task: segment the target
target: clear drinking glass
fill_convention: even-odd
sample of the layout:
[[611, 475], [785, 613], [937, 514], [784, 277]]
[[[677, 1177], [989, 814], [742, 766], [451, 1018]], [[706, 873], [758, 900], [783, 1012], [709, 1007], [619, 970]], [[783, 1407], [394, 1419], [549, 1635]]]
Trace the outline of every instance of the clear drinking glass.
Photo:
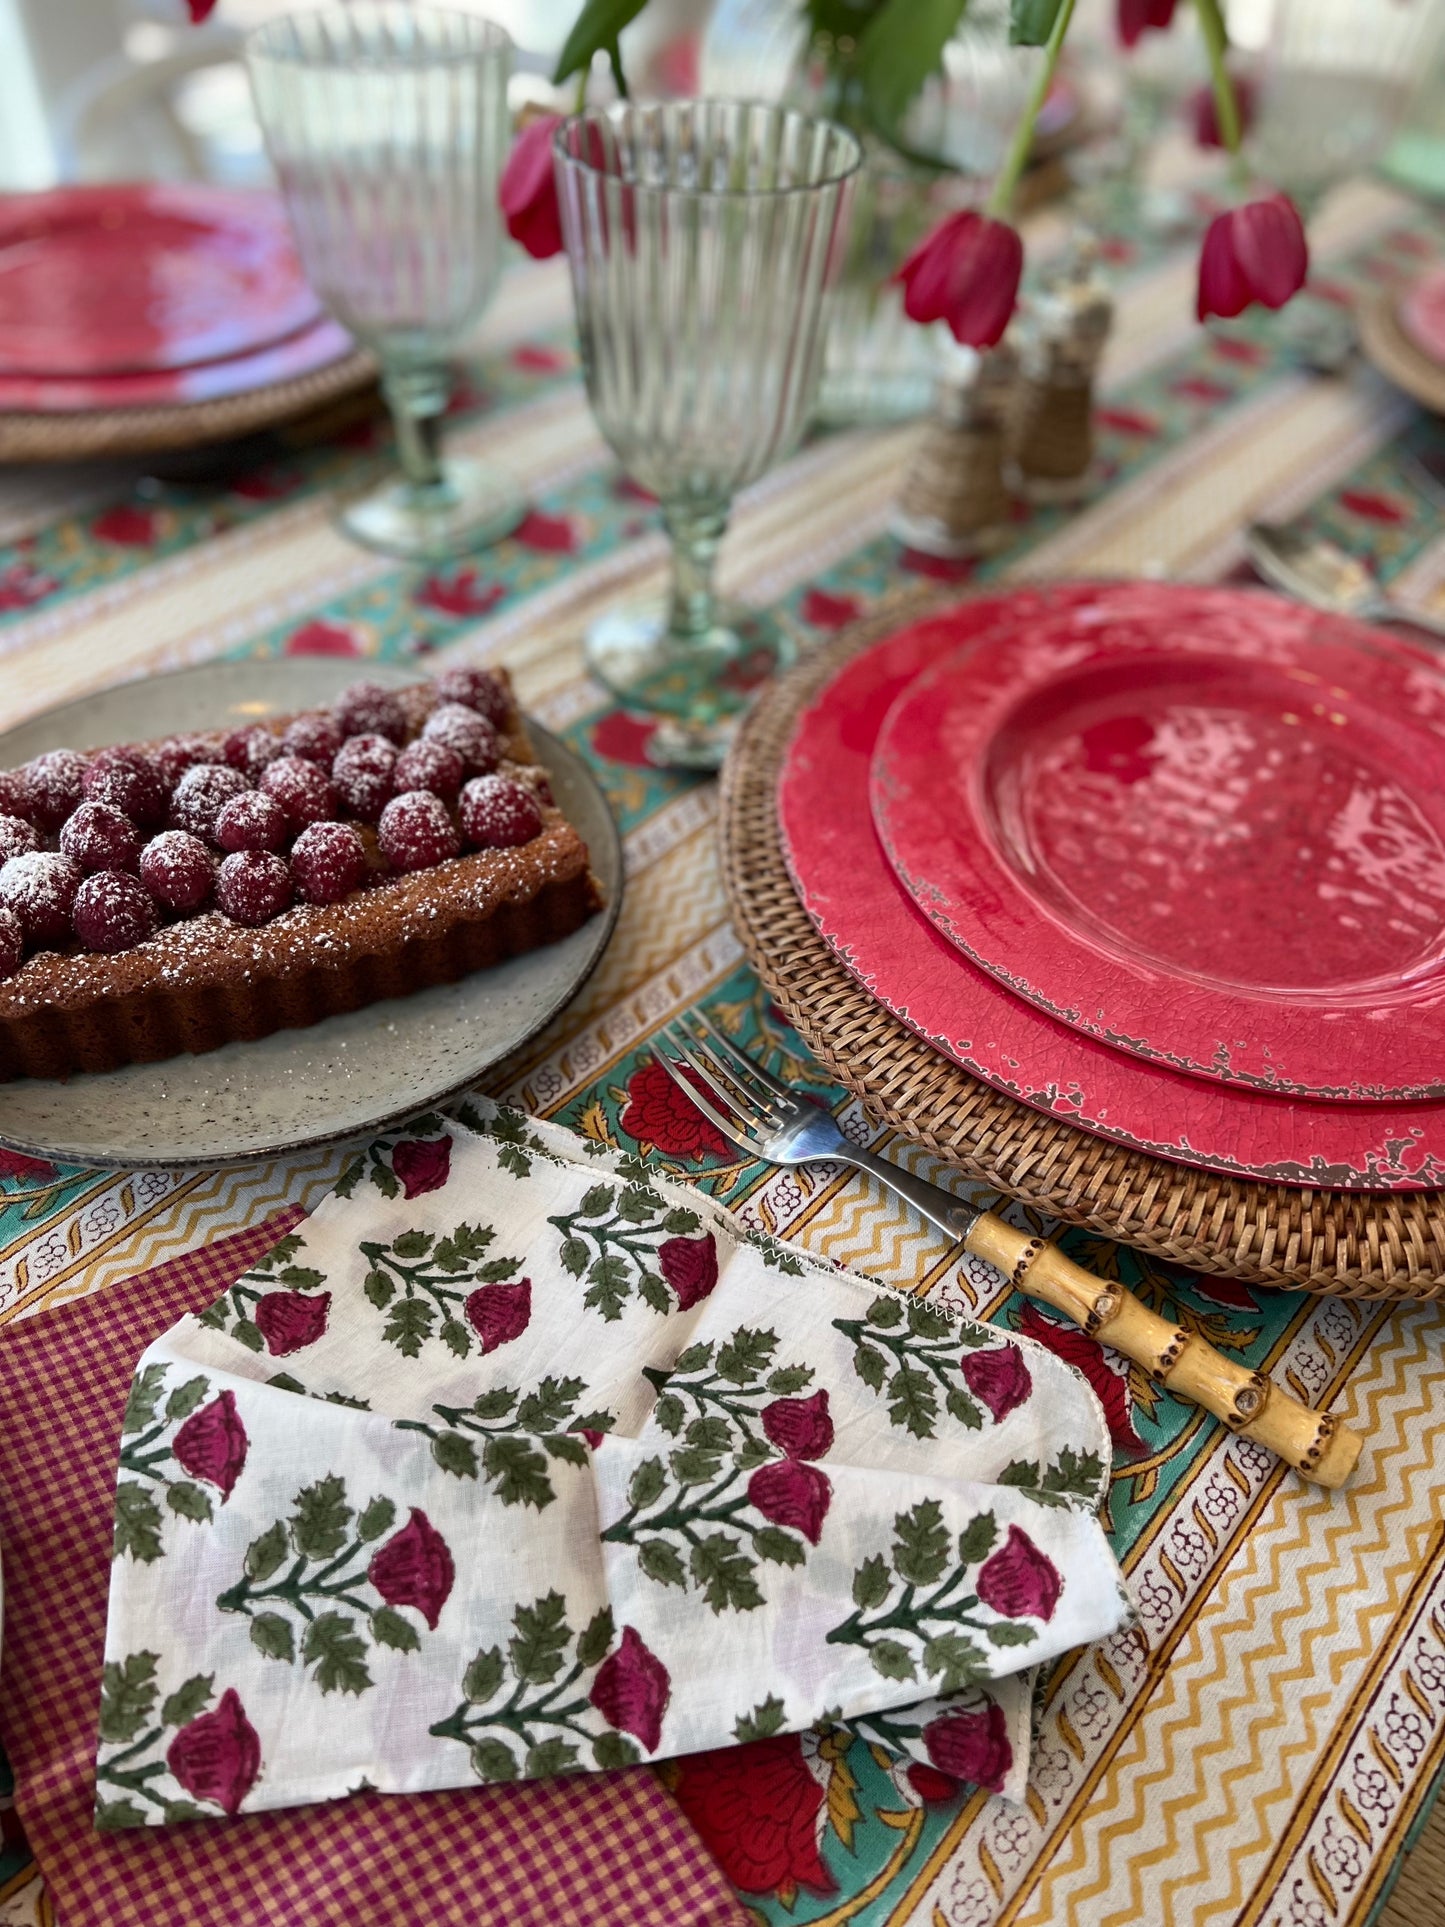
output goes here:
[[735, 492], [758, 477], [797, 441], [809, 417], [821, 368], [828, 298], [841, 273], [860, 143], [840, 126], [780, 106], [693, 99], [652, 105], [625, 102], [574, 117], [557, 129], [554, 151], [587, 389], [600, 429], [631, 477], [658, 497], [672, 546], [673, 580], [666, 608], [610, 613], [589, 631], [586, 648], [592, 669], [628, 703], [662, 718], [651, 745], [656, 761], [692, 767], [715, 767], [747, 696], [789, 653], [784, 635], [760, 620], [718, 607], [713, 568]]
[[497, 539], [517, 525], [525, 506], [514, 483], [474, 461], [440, 454], [440, 425], [451, 388], [446, 356], [492, 295], [500, 273], [502, 236], [497, 191], [511, 136], [507, 100], [512, 44], [503, 29], [477, 16], [391, 0], [355, 0], [353, 4], [275, 18], [248, 37], [246, 55], [260, 121], [309, 279], [327, 306], [381, 361], [383, 390], [394, 420], [403, 477], [343, 506], [341, 526], [366, 547], [410, 559], [442, 559]]

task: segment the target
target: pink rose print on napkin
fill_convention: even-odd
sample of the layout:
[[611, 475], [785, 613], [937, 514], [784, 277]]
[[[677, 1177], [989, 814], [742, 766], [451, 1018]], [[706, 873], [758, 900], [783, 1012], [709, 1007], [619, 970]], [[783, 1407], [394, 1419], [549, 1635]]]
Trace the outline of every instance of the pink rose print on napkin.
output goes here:
[[749, 1503], [773, 1523], [798, 1530], [812, 1545], [817, 1546], [832, 1496], [832, 1487], [826, 1476], [815, 1467], [797, 1460], [784, 1458], [761, 1467], [749, 1479], [747, 1490]]
[[331, 1296], [329, 1292], [310, 1294], [288, 1291], [268, 1293], [259, 1299], [253, 1313], [254, 1321], [271, 1355], [286, 1356], [316, 1342], [327, 1329]]
[[1027, 1400], [1032, 1392], [1032, 1380], [1020, 1346], [1010, 1343], [996, 1349], [965, 1352], [959, 1368], [972, 1393], [989, 1411], [995, 1422], [1000, 1422]]
[[448, 1545], [419, 1508], [411, 1507], [409, 1522], [380, 1547], [366, 1570], [373, 1586], [390, 1607], [411, 1606], [420, 1611], [433, 1632], [454, 1583], [455, 1567]]
[[822, 1457], [831, 1449], [834, 1441], [834, 1428], [829, 1409], [829, 1395], [826, 1389], [821, 1389], [808, 1398], [778, 1398], [761, 1410], [760, 1419], [765, 1436], [790, 1459], [810, 1460]]
[[480, 1337], [482, 1353], [487, 1354], [516, 1339], [526, 1330], [531, 1318], [531, 1279], [526, 1276], [518, 1281], [479, 1286], [465, 1299], [464, 1310], [468, 1322]]
[[190, 1477], [215, 1485], [228, 1498], [245, 1464], [249, 1440], [237, 1410], [234, 1392], [227, 1390], [189, 1416], [174, 1435], [170, 1452]]
[[1059, 1570], [1019, 1526], [1010, 1525], [1004, 1546], [990, 1556], [980, 1568], [975, 1589], [980, 1600], [1005, 1618], [1035, 1617], [1047, 1621], [1057, 1606], [1063, 1583]]
[[686, 1310], [707, 1297], [718, 1282], [719, 1270], [715, 1239], [710, 1232], [699, 1238], [675, 1237], [664, 1241], [658, 1248], [658, 1263], [663, 1277], [676, 1294], [679, 1308]]
[[217, 1803], [228, 1817], [234, 1817], [258, 1777], [261, 1759], [260, 1741], [234, 1688], [227, 1688], [214, 1710], [197, 1716], [177, 1732], [166, 1752], [166, 1763], [173, 1777], [194, 1799]]
[[1001, 1791], [1013, 1759], [1005, 1713], [996, 1703], [989, 1703], [985, 1709], [951, 1711], [931, 1721], [924, 1729], [923, 1740], [933, 1766], [954, 1779], [974, 1783], [994, 1792]]
[[634, 1628], [627, 1626], [623, 1630], [619, 1647], [600, 1665], [589, 1694], [590, 1702], [611, 1726], [638, 1739], [649, 1753], [655, 1751], [661, 1740], [662, 1721], [670, 1695], [670, 1678], [666, 1667], [646, 1646]]
[[405, 1199], [410, 1200], [444, 1187], [448, 1180], [453, 1141], [448, 1135], [434, 1140], [403, 1140], [395, 1146], [392, 1155], [392, 1168], [403, 1187]]

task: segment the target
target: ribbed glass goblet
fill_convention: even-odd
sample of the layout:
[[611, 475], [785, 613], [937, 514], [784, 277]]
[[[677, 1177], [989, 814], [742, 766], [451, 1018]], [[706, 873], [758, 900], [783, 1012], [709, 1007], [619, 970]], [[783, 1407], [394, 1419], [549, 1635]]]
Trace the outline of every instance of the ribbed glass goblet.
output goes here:
[[247, 38], [246, 55], [259, 117], [308, 277], [333, 314], [379, 357], [384, 391], [395, 425], [403, 478], [344, 506], [339, 519], [349, 534], [370, 548], [412, 559], [441, 559], [496, 539], [516, 526], [525, 506], [515, 485], [473, 461], [441, 457], [440, 426], [451, 386], [446, 356], [489, 299], [499, 278], [502, 237], [496, 190], [510, 140], [507, 94], [512, 42], [502, 28], [476, 16], [392, 0], [357, 1], [272, 20]]
[[650, 106], [625, 102], [574, 117], [558, 128], [554, 150], [587, 388], [599, 427], [631, 477], [657, 496], [672, 545], [673, 581], [665, 609], [612, 612], [591, 629], [586, 642], [590, 666], [627, 703], [661, 716], [650, 751], [659, 763], [715, 767], [748, 694], [789, 652], [784, 635], [755, 617], [741, 619], [718, 608], [712, 574], [734, 494], [788, 452], [808, 421], [821, 368], [828, 298], [841, 273], [859, 143], [832, 123], [772, 105], [694, 99]]

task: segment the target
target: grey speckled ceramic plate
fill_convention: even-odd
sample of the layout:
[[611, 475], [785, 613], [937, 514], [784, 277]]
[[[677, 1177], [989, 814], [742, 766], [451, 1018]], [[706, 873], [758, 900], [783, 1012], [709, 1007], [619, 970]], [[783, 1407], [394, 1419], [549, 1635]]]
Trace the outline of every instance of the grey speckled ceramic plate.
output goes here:
[[[224, 1163], [373, 1131], [462, 1090], [537, 1032], [574, 996], [599, 960], [616, 922], [623, 882], [621, 842], [604, 797], [585, 765], [554, 736], [528, 724], [560, 805], [586, 840], [608, 907], [569, 938], [469, 978], [261, 1040], [99, 1075], [0, 1083], [0, 1142], [11, 1148], [67, 1163], [122, 1167]], [[63, 705], [0, 735], [0, 767], [11, 766], [56, 745], [96, 746], [241, 723], [328, 703], [360, 674], [396, 685], [417, 680], [416, 667], [305, 658], [257, 665], [254, 661], [209, 664], [125, 685]]]

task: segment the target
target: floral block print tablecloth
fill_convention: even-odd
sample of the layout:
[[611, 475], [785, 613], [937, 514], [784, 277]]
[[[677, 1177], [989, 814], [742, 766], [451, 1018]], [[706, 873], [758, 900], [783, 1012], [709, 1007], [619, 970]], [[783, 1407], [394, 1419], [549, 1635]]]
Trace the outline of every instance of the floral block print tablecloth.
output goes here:
[[309, 1802], [367, 1787], [401, 1792], [614, 1767], [842, 1721], [900, 1755], [1023, 1797], [1034, 1667], [1134, 1620], [1095, 1511], [1103, 1496], [1107, 1425], [1088, 1383], [1047, 1349], [808, 1262], [598, 1143], [471, 1105], [468, 1125], [426, 1119], [425, 1133], [371, 1147], [322, 1206], [201, 1316], [183, 1318], [141, 1361], [123, 1424], [97, 1776], [99, 1826], [126, 1827]]
[[[494, 1094], [644, 1160], [792, 1246], [1061, 1351], [1088, 1372], [1108, 1415], [1115, 1454], [1104, 1519], [1141, 1622], [1047, 1669], [1025, 1801], [1015, 1804], [847, 1732], [778, 1734], [659, 1767], [731, 1880], [766, 1927], [1136, 1927], [1367, 1927], [1445, 1763], [1445, 1445], [1439, 1312], [1246, 1291], [1071, 1233], [1070, 1254], [1369, 1433], [1369, 1461], [1344, 1495], [1315, 1494], [936, 1237], [897, 1201], [836, 1171], [780, 1172], [739, 1157], [676, 1092], [649, 1052], [652, 1031], [693, 1005], [890, 1157], [913, 1159], [822, 1077], [748, 971], [727, 921], [712, 853], [713, 789], [647, 764], [647, 724], [617, 709], [581, 666], [580, 637], [596, 610], [662, 587], [666, 554], [655, 507], [619, 474], [592, 427], [579, 383], [566, 277], [548, 265], [507, 280], [448, 434], [520, 475], [535, 505], [516, 535], [475, 557], [421, 573], [351, 549], [329, 526], [330, 493], [384, 469], [385, 431], [367, 424], [200, 488], [112, 469], [0, 477], [0, 712], [6, 723], [101, 684], [202, 658], [320, 652], [370, 659], [503, 661], [515, 674], [526, 708], [588, 758], [624, 830], [629, 888], [610, 953], [579, 1002], [489, 1085]], [[1358, 364], [1334, 380], [1310, 375], [1290, 351], [1289, 311], [1199, 329], [1191, 310], [1197, 236], [1141, 235], [1124, 203], [1100, 232], [1119, 307], [1103, 370], [1097, 493], [1079, 509], [1021, 512], [1000, 552], [979, 565], [945, 565], [899, 548], [886, 525], [914, 441], [910, 430], [842, 432], [812, 441], [739, 500], [722, 556], [722, 577], [809, 646], [911, 582], [1153, 572], [1216, 581], [1241, 567], [1246, 520], [1295, 517], [1369, 563], [1404, 599], [1439, 605], [1445, 558], [1437, 490], [1418, 462], [1445, 457], [1445, 430]], [[103, 1321], [107, 1287], [328, 1193], [355, 1146], [220, 1171], [100, 1172], [0, 1160], [0, 1326], [84, 1294]], [[1360, 181], [1331, 194], [1311, 221], [1312, 299], [1348, 305], [1359, 290], [1400, 285], [1445, 250], [1445, 220], [1379, 184]], [[0, 1923], [39, 1927], [47, 1904], [40, 1875], [19, 1846], [0, 1851]], [[1029, 237], [1039, 260], [1067, 225], [1045, 211]], [[1202, 159], [1180, 151], [1173, 179], [1197, 191]], [[170, 1843], [216, 1831], [198, 1826], [149, 1836]]]

